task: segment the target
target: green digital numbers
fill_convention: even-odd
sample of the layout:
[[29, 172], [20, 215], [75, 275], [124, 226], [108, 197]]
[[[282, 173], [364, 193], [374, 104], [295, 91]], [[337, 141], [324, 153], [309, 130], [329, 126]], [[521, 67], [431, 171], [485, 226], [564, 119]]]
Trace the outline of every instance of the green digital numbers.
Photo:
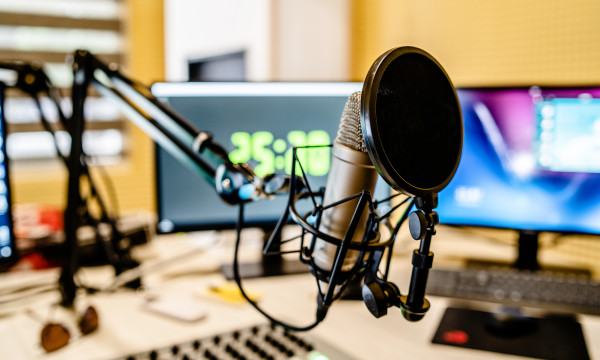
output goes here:
[[252, 143], [250, 134], [245, 132], [236, 132], [231, 135], [231, 141], [236, 148], [236, 149], [229, 153], [229, 159], [234, 163], [242, 163], [246, 162], [250, 160], [252, 156], [252, 149], [251, 145]]
[[259, 164], [253, 169], [257, 175], [261, 177], [274, 172], [275, 168], [275, 154], [271, 149], [265, 148], [269, 145], [273, 143], [274, 137], [270, 132], [262, 131], [252, 133], [252, 156]]
[[[292, 158], [292, 147], [327, 145], [331, 143], [328, 133], [322, 130], [314, 130], [307, 133], [303, 131], [295, 130], [288, 133], [286, 139], [275, 139], [272, 133], [265, 131], [258, 131], [251, 134], [246, 132], [236, 132], [231, 135], [231, 143], [236, 147], [229, 155], [230, 160], [235, 163], [256, 161], [257, 165], [254, 168], [255, 173], [261, 177], [274, 172], [284, 170], [287, 174], [291, 174]], [[299, 149], [298, 158], [308, 175], [320, 176], [328, 174], [330, 164], [330, 147]], [[300, 170], [296, 169], [298, 175]]]
[[[317, 148], [313, 148], [307, 151], [307, 161], [309, 174], [316, 176], [326, 175], [329, 171], [330, 165], [330, 158], [331, 148], [327, 147], [319, 147]], [[310, 145], [327, 145], [331, 143], [327, 132], [320, 130], [316, 130], [308, 133], [307, 142]]]

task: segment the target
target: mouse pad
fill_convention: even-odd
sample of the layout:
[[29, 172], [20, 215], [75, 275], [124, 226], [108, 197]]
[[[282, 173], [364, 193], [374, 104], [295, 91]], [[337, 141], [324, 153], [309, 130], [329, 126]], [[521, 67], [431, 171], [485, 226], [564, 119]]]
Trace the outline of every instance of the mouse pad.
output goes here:
[[539, 318], [529, 318], [522, 324], [511, 324], [511, 327], [492, 327], [490, 313], [471, 309], [447, 308], [433, 339], [432, 343], [449, 345], [461, 347], [543, 359], [590, 359], [588, 354], [580, 324], [572, 317], [562, 316]]

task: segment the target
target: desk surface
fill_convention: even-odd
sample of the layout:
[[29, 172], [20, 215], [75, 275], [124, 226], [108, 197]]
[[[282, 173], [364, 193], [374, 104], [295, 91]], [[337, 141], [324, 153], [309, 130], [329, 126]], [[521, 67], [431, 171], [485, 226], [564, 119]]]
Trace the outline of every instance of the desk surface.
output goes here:
[[[56, 291], [25, 299], [9, 306], [0, 303], [0, 358], [5, 359], [110, 359], [125, 355], [266, 322], [264, 318], [249, 305], [228, 303], [211, 296], [207, 290], [209, 286], [222, 284], [224, 280], [221, 274], [215, 271], [220, 263], [231, 258], [230, 247], [218, 245], [166, 267], [159, 267], [143, 278], [147, 292], [120, 290], [112, 293], [78, 296], [77, 307], [93, 304], [100, 314], [100, 326], [97, 331], [84, 337], [74, 336], [72, 343], [55, 353], [45, 354], [38, 344], [42, 323], [34, 317], [66, 323], [72, 334], [77, 334], [75, 317], [60, 307], [52, 306], [59, 299]], [[398, 309], [390, 309], [388, 315], [379, 319], [372, 317], [361, 301], [342, 301], [334, 304], [324, 322], [308, 333], [340, 348], [359, 359], [512, 359], [519, 357], [432, 344], [431, 340], [446, 307], [450, 305], [450, 300], [431, 296], [431, 310], [422, 321], [415, 323], [406, 322]], [[275, 316], [289, 322], [300, 325], [310, 324], [314, 318], [317, 291], [314, 278], [307, 274], [244, 281], [246, 288], [261, 294], [261, 305]], [[143, 249], [138, 249], [138, 256], [145, 259], [148, 264], [210, 244], [216, 235], [212, 232], [192, 235], [161, 237]], [[192, 322], [179, 321], [144, 310], [143, 305], [149, 295], [161, 299], [175, 299], [194, 302], [206, 307], [208, 315], [204, 319]], [[506, 247], [502, 244], [483, 242], [484, 246], [461, 245], [459, 241], [444, 241], [455, 235], [450, 230], [445, 237], [443, 230], [432, 247], [436, 254], [436, 262], [440, 261], [438, 254], [443, 253], [448, 260], [471, 253], [495, 255], [494, 246]], [[392, 267], [390, 278], [406, 292], [410, 275], [410, 262], [406, 255], [416, 243], [400, 241]], [[600, 359], [600, 316], [580, 316], [591, 359]], [[80, 270], [80, 280], [98, 286], [106, 286], [112, 281], [111, 270], [105, 267]], [[10, 284], [31, 281], [32, 277], [41, 278], [50, 283], [56, 279], [57, 271], [52, 271], [42, 274], [8, 274], [0, 279], [0, 289]], [[250, 254], [258, 250], [256, 245], [249, 244], [244, 252]]]

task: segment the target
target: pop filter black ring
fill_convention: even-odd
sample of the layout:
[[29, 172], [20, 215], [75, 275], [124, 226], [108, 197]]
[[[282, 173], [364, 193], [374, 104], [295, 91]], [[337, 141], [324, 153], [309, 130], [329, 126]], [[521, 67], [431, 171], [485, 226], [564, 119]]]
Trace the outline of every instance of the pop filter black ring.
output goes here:
[[[395, 189], [409, 196], [422, 196], [441, 191], [452, 179], [459, 163], [462, 151], [463, 132], [462, 117], [460, 107], [454, 86], [445, 71], [435, 58], [421, 49], [408, 46], [391, 49], [379, 57], [372, 65], [365, 79], [361, 96], [361, 125], [368, 153], [375, 167], [387, 183]], [[414, 145], [420, 141], [430, 141], [429, 145], [435, 149], [423, 149], [428, 143]], [[404, 132], [403, 137], [394, 138], [393, 132]], [[434, 163], [425, 170], [427, 161]], [[427, 111], [436, 116], [427, 117]], [[405, 118], [398, 114], [415, 116]], [[421, 169], [414, 164], [424, 164]], [[428, 176], [427, 172], [431, 172], [435, 176]]]

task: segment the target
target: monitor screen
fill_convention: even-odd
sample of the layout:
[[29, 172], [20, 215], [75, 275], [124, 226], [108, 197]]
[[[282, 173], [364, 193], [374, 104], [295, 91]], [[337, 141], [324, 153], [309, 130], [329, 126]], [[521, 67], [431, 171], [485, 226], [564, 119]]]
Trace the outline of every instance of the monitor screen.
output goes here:
[[440, 192], [437, 211], [442, 224], [483, 226], [524, 230], [588, 233], [597, 234], [600, 230], [600, 88], [547, 88], [534, 86], [519, 88], [466, 88], [457, 90], [464, 121], [464, 140], [462, 157], [454, 178], [445, 189]]
[[10, 187], [9, 179], [8, 162], [6, 150], [6, 124], [4, 116], [4, 105], [5, 85], [0, 82], [0, 269], [4, 269], [13, 263], [16, 258], [16, 248], [15, 239], [13, 231], [13, 224], [11, 208]]
[[[291, 168], [291, 148], [295, 146], [331, 144], [336, 136], [344, 106], [349, 95], [362, 89], [362, 83], [256, 83], [205, 82], [201, 83], [156, 83], [152, 88], [153, 94], [195, 125], [198, 129], [211, 132], [215, 140], [230, 151], [230, 159], [235, 162], [247, 162], [260, 177], [274, 172], [290, 174]], [[158, 222], [158, 231], [164, 233], [176, 231], [227, 228], [233, 227], [237, 220], [237, 207], [227, 205], [220, 199], [215, 190], [199, 175], [190, 171], [164, 150], [156, 147], [156, 187]], [[253, 202], [247, 205], [245, 211], [245, 221], [250, 225], [267, 226], [276, 222], [284, 212], [287, 202], [287, 195], [275, 199]], [[325, 185], [329, 169], [331, 153], [329, 147], [308, 151], [300, 157], [305, 171], [310, 176], [311, 186], [314, 190]], [[375, 198], [380, 199], [389, 196], [390, 189], [381, 178], [375, 192]]]

